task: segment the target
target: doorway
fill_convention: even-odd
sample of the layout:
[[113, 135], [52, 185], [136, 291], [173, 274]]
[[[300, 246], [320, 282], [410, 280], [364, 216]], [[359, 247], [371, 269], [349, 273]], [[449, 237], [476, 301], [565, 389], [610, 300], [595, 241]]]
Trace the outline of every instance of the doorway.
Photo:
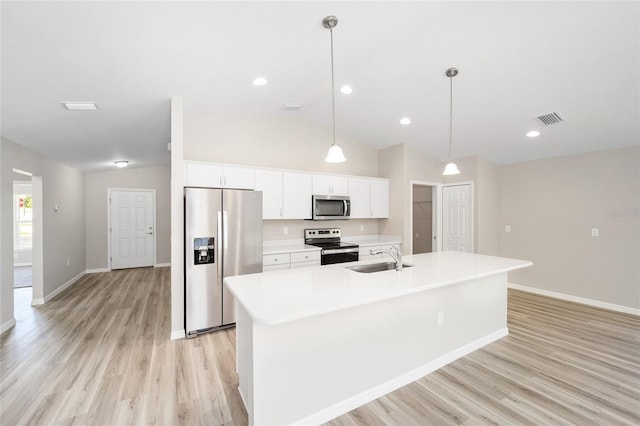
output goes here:
[[13, 248], [14, 270], [14, 289], [23, 288], [28, 288], [30, 294], [32, 285], [32, 252], [33, 218], [33, 198], [31, 181], [19, 180], [13, 180]]
[[122, 269], [154, 266], [156, 255], [155, 223], [156, 219], [155, 204], [155, 189], [110, 189], [108, 191], [108, 231], [109, 263], [110, 269]]
[[440, 217], [438, 207], [440, 203], [439, 200], [440, 184], [431, 182], [411, 181], [410, 194], [411, 207], [410, 210], [410, 234], [411, 238], [408, 242], [408, 253], [414, 254], [427, 253], [437, 251], [441, 249], [439, 242], [440, 238], [439, 233], [439, 229]]

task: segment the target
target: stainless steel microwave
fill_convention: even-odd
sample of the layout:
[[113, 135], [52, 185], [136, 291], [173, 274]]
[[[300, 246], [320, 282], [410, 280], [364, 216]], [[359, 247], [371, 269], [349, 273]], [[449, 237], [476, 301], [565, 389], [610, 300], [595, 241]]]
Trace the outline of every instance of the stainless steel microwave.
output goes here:
[[350, 196], [338, 196], [316, 195], [312, 195], [312, 220], [332, 220], [349, 219], [351, 207]]

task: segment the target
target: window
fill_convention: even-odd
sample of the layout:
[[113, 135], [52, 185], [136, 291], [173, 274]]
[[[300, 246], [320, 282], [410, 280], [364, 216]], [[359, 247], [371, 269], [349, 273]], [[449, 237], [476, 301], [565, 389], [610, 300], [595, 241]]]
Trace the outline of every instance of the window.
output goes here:
[[18, 250], [26, 250], [32, 248], [32, 194], [14, 194], [15, 210], [15, 215], [14, 240], [14, 248]]

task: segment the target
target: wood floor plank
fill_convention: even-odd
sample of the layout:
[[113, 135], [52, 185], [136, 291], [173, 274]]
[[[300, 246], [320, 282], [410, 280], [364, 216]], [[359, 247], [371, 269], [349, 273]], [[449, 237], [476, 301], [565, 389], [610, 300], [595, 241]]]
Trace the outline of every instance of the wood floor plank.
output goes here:
[[[217, 424], [245, 426], [248, 418], [238, 391], [238, 379], [235, 369], [235, 329], [203, 335], [195, 339], [170, 341], [170, 272], [168, 268], [145, 268], [87, 275], [45, 305], [35, 308], [26, 304], [16, 309], [17, 326], [0, 337], [0, 425], [174, 425]], [[569, 424], [592, 425], [640, 425], [640, 318], [633, 316], [512, 290], [509, 291], [509, 335], [419, 380], [328, 422], [336, 426], [373, 425], [553, 425]]]

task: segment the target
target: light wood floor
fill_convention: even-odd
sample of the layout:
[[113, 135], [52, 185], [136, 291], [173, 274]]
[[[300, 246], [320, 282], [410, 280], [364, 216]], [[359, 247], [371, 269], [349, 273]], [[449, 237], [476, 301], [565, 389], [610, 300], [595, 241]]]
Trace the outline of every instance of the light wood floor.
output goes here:
[[[170, 341], [169, 268], [149, 268], [88, 275], [46, 305], [16, 313], [17, 326], [0, 338], [0, 425], [32, 424], [144, 425], [247, 424], [247, 417], [238, 394], [235, 370], [235, 334], [233, 329], [204, 335], [196, 339]], [[531, 424], [598, 424], [603, 425], [640, 424], [640, 318], [510, 290], [509, 303], [509, 336], [453, 363], [432, 374], [330, 422], [334, 425]]]

